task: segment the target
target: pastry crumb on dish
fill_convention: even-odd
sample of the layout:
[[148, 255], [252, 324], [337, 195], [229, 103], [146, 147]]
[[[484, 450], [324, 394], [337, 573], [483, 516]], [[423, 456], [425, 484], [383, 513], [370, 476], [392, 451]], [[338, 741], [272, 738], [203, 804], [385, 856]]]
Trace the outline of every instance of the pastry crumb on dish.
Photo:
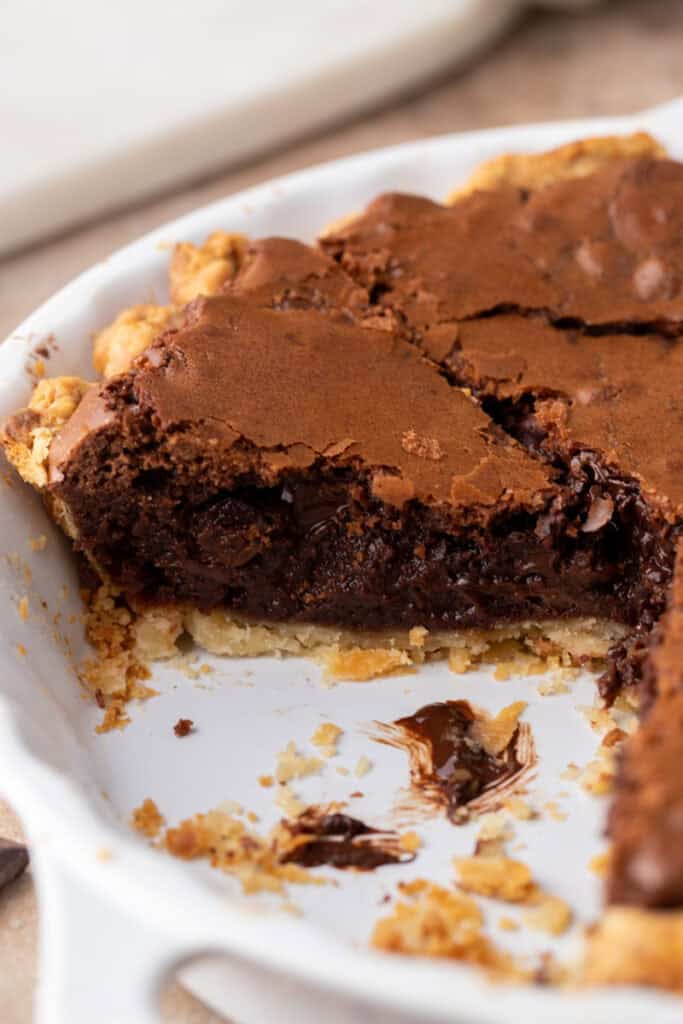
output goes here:
[[455, 863], [458, 885], [465, 891], [514, 903], [527, 903], [537, 890], [530, 871], [526, 864], [503, 856], [475, 856], [468, 858], [456, 858]]
[[319, 749], [322, 756], [326, 758], [330, 758], [336, 755], [338, 742], [344, 731], [343, 729], [331, 722], [323, 722], [315, 731], [311, 737], [311, 743]]
[[131, 821], [132, 827], [146, 837], [153, 839], [157, 837], [165, 824], [165, 819], [159, 810], [155, 802], [150, 798], [146, 798], [140, 806], [133, 811]]
[[523, 919], [528, 926], [551, 935], [560, 935], [570, 926], [573, 916], [570, 906], [559, 897], [546, 893], [534, 880], [529, 867], [523, 862], [499, 855], [476, 855], [468, 858], [457, 858], [454, 862], [459, 887], [466, 892], [515, 904], [525, 904], [528, 908]]
[[323, 768], [324, 762], [318, 757], [307, 757], [299, 753], [294, 742], [290, 741], [284, 750], [277, 755], [277, 766], [275, 776], [279, 783], [285, 783], [317, 773]]
[[497, 976], [512, 980], [530, 980], [530, 974], [509, 954], [497, 948], [485, 931], [483, 915], [476, 901], [467, 895], [450, 890], [424, 879], [418, 879], [412, 882], [399, 884], [399, 899], [391, 913], [376, 923], [371, 938], [371, 945], [376, 949], [397, 954], [445, 958], [476, 965]]

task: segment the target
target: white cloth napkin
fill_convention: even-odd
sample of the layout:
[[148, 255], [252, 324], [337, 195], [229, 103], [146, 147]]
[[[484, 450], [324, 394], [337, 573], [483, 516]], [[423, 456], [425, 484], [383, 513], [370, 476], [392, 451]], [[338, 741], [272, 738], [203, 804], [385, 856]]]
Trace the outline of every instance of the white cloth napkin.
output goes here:
[[509, 24], [522, 5], [522, 0], [103, 0], [17, 0], [4, 8], [0, 33], [0, 125], [2, 132], [0, 171], [0, 253], [31, 242], [85, 218], [219, 168], [353, 110], [461, 60]]

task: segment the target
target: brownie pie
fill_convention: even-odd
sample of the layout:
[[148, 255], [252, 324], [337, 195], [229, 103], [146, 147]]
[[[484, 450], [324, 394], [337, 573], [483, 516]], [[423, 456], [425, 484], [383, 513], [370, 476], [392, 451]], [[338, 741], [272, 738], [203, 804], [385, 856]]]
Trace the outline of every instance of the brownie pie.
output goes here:
[[[683, 515], [683, 167], [668, 159], [649, 136], [591, 140], [535, 157], [508, 157], [485, 166], [446, 206], [418, 196], [387, 194], [331, 229], [313, 246], [276, 237], [254, 242], [217, 232], [204, 247], [181, 246], [172, 260], [171, 306], [129, 309], [95, 341], [98, 384], [67, 377], [39, 383], [29, 406], [5, 423], [3, 444], [10, 460], [41, 493], [112, 604], [132, 620], [141, 648], [167, 655], [183, 630], [209, 649], [223, 653], [333, 652], [343, 670], [345, 654], [365, 652], [371, 665], [393, 668], [438, 651], [482, 650], [496, 638], [515, 637], [578, 661], [607, 656], [599, 686], [605, 702], [624, 692], [640, 697], [642, 728], [624, 747], [609, 827], [614, 847], [607, 893], [613, 907], [594, 936], [595, 964], [616, 928], [611, 912], [625, 913], [630, 935], [646, 921], [656, 947], [663, 927], [683, 941], [683, 789], [677, 764], [683, 755], [683, 555], [676, 559]], [[683, 987], [683, 967], [642, 972], [627, 952], [594, 980], [643, 980]]]

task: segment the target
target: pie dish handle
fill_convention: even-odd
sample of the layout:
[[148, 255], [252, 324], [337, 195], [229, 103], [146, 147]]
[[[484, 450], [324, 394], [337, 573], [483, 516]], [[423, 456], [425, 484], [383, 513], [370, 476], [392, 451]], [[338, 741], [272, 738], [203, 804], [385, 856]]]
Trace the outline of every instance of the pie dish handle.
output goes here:
[[91, 1024], [95, 1021], [105, 1021], [109, 1024], [161, 1024], [160, 995], [172, 972], [188, 952], [138, 915], [132, 915], [124, 904], [117, 905], [111, 895], [102, 893], [89, 878], [84, 878], [53, 857], [38, 854], [32, 863], [39, 885], [41, 904], [39, 955], [39, 973], [33, 1024]]

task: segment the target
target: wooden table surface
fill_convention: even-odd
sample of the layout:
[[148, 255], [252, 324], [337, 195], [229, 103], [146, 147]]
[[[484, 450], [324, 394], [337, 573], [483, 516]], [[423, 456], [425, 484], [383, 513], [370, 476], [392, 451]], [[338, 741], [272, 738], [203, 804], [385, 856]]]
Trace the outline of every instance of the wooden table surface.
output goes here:
[[[0, 261], [0, 338], [4, 336], [34, 308], [77, 273], [147, 231], [202, 204], [258, 182], [307, 165], [375, 147], [446, 132], [523, 122], [636, 111], [683, 93], [683, 3], [679, 0], [614, 0], [584, 14], [531, 14], [506, 38], [462, 72], [441, 77], [416, 93], [401, 97], [381, 108], [244, 166], [122, 212]], [[5, 1024], [28, 1024], [31, 1018], [32, 995], [36, 979], [37, 902], [30, 873], [0, 894], [0, 1020]], [[162, 1018], [174, 1024], [218, 1024], [218, 1018], [174, 984], [165, 995]], [[19, 836], [20, 828], [8, 805], [0, 800], [0, 835]], [[11, 803], [11, 791], [1, 794]]]

